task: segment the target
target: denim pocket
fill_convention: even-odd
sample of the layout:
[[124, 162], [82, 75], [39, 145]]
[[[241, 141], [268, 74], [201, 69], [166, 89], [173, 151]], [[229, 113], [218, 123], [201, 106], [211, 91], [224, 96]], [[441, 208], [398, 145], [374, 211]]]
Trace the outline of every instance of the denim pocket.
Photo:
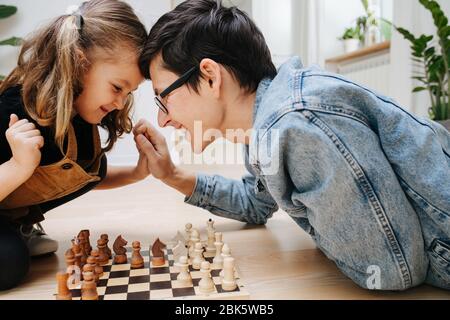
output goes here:
[[435, 275], [440, 279], [448, 286], [450, 283], [450, 243], [444, 241], [439, 239], [435, 239], [432, 244], [429, 250], [430, 267]]

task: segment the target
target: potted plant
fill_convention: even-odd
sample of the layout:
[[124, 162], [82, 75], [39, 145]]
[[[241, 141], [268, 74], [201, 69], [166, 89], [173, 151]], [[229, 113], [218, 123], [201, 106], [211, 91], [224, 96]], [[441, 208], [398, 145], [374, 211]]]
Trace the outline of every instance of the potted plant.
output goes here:
[[345, 30], [343, 34], [339, 39], [343, 41], [344, 45], [344, 49], [346, 53], [347, 53], [358, 50], [359, 48], [362, 37], [361, 30], [358, 26], [354, 27], [350, 27], [346, 29]]
[[[13, 15], [17, 12], [17, 7], [13, 6], [4, 5], [0, 5], [0, 19], [4, 19], [9, 17]], [[22, 39], [17, 37], [12, 37], [4, 40], [0, 40], [0, 46], [6, 46], [4, 45], [15, 46], [20, 46], [22, 42]], [[0, 75], [0, 83], [5, 77], [6, 76]]]
[[381, 41], [381, 28], [380, 19], [376, 17], [375, 8], [374, 6], [370, 6], [368, 0], [360, 0], [364, 8], [365, 15], [361, 16], [357, 18], [356, 23], [362, 31], [362, 41], [365, 46], [370, 46], [375, 44]]
[[412, 58], [417, 74], [414, 74], [413, 78], [419, 81], [421, 85], [413, 89], [413, 92], [428, 91], [431, 102], [429, 113], [431, 119], [442, 123], [446, 128], [450, 130], [450, 103], [449, 99], [450, 89], [450, 71], [449, 67], [450, 55], [450, 28], [447, 18], [437, 2], [433, 0], [418, 0], [432, 15], [433, 20], [437, 30], [435, 39], [433, 35], [427, 35], [423, 34], [416, 38], [412, 33], [405, 29], [400, 27], [395, 27], [411, 44], [412, 54]]

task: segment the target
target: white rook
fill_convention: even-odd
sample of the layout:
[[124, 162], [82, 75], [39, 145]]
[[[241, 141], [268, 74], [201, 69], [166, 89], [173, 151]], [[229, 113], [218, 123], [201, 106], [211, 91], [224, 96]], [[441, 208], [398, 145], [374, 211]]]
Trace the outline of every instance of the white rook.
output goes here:
[[222, 289], [225, 291], [231, 291], [235, 290], [237, 286], [235, 276], [234, 268], [235, 264], [235, 259], [232, 257], [226, 257], [223, 262], [223, 267], [224, 275], [222, 279]]

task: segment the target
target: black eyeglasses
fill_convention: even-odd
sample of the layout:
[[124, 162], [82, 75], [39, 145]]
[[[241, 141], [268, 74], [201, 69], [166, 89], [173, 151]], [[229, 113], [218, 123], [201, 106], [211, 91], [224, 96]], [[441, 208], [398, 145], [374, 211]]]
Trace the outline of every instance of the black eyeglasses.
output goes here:
[[168, 114], [168, 110], [167, 108], [162, 101], [162, 100], [172, 92], [186, 83], [192, 75], [198, 68], [198, 66], [195, 66], [189, 70], [173, 83], [166, 89], [162, 91], [159, 95], [160, 96], [155, 96], [155, 102], [158, 107], [162, 111], [166, 114]]

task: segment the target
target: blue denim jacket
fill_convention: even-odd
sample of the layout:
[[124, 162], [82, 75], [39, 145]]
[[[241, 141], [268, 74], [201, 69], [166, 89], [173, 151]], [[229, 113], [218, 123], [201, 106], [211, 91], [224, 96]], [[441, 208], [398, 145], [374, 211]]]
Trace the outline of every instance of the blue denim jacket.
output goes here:
[[[216, 215], [254, 224], [263, 224], [280, 208], [292, 217], [298, 225], [311, 235], [319, 248], [335, 263], [341, 271], [362, 287], [371, 289], [403, 290], [426, 282], [450, 290], [450, 134], [444, 127], [432, 121], [414, 116], [389, 99], [338, 75], [325, 72], [317, 67], [303, 68], [298, 58], [293, 58], [281, 67], [276, 78], [263, 80], [258, 87], [254, 111], [253, 135], [250, 144], [245, 147], [245, 161], [249, 174], [239, 181], [217, 176], [198, 175], [194, 194], [186, 199], [187, 203], [203, 208]], [[375, 279], [371, 270], [379, 271]]]

